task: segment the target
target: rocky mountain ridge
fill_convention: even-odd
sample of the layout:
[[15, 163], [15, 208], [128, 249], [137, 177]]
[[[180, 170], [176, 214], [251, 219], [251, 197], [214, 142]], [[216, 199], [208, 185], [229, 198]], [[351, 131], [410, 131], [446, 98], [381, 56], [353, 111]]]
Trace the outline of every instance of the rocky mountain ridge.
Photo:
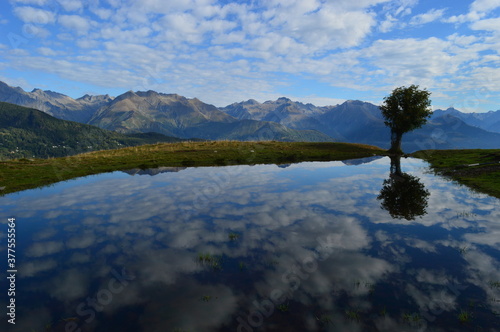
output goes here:
[[60, 119], [85, 123], [90, 119], [95, 110], [114, 99], [108, 95], [92, 96], [86, 95], [76, 100], [66, 95], [48, 90], [44, 91], [40, 89], [35, 89], [30, 92], [25, 91], [19, 87], [14, 88], [9, 86], [5, 83], [0, 81], [0, 101], [40, 110], [48, 114]]
[[[261, 103], [251, 100], [226, 106], [222, 110], [236, 117], [241, 117], [257, 119], [263, 118], [285, 124], [292, 128], [311, 129], [320, 131], [340, 141], [375, 145], [385, 148], [389, 147], [390, 130], [385, 126], [383, 117], [378, 106], [370, 103], [354, 100], [350, 100], [338, 105], [321, 107], [292, 101], [285, 98], [281, 98], [276, 101], [268, 101]], [[500, 122], [495, 125], [494, 119], [498, 116], [500, 119], [500, 111], [484, 113], [465, 113], [452, 109], [446, 110], [436, 110], [425, 126], [403, 136], [403, 149], [409, 152], [424, 149], [484, 148], [500, 148]]]
[[[385, 125], [379, 107], [370, 103], [354, 100], [350, 100], [338, 105], [320, 107], [291, 100], [284, 97], [261, 103], [252, 99], [219, 108], [196, 99], [189, 99], [176, 94], [166, 94], [153, 91], [129, 91], [115, 98], [106, 95], [94, 96], [86, 95], [76, 100], [56, 92], [36, 89], [31, 92], [26, 92], [20, 88], [13, 88], [0, 81], [0, 101], [7, 101], [21, 105], [40, 109], [59, 118], [80, 122], [123, 133], [154, 132], [182, 138], [253, 140], [269, 140], [338, 141], [371, 144], [385, 148], [389, 146], [389, 130]], [[425, 126], [403, 136], [403, 149], [408, 152], [426, 148], [500, 148], [500, 111], [481, 113], [464, 113], [451, 108], [446, 110], [436, 110]]]
[[39, 109], [60, 119], [75, 121], [122, 133], [141, 133], [152, 132], [184, 139], [195, 138], [207, 139], [260, 140], [305, 141], [334, 141], [329, 135], [313, 130], [294, 130], [276, 122], [242, 119], [237, 119], [223, 112], [216, 107], [205, 103], [195, 98], [191, 99], [175, 94], [165, 94], [152, 91], [129, 91], [115, 98], [106, 95], [96, 96], [86, 95], [80, 98], [76, 99], [51, 91], [44, 91], [36, 89], [31, 92], [26, 92], [20, 88], [9, 87], [6, 83], [0, 83], [0, 101], [4, 101], [22, 106]]

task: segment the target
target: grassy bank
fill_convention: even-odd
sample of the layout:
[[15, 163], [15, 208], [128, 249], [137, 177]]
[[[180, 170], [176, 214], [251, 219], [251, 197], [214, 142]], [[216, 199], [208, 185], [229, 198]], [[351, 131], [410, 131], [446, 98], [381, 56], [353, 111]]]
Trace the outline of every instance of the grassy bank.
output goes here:
[[154, 168], [162, 166], [215, 166], [245, 164], [256, 164], [275, 163], [280, 164], [305, 161], [327, 161], [352, 159], [385, 154], [385, 151], [373, 146], [357, 144], [339, 143], [257, 142], [222, 141], [212, 141], [210, 142], [196, 142], [166, 143], [87, 153], [68, 157], [48, 159], [23, 159], [0, 162], [0, 195], [51, 184], [61, 181], [83, 176], [107, 172], [137, 168]]
[[426, 160], [431, 164], [431, 168], [438, 174], [443, 175], [451, 179], [468, 186], [478, 191], [500, 198], [500, 149], [470, 149], [468, 150], [428, 150], [415, 152], [411, 156]]

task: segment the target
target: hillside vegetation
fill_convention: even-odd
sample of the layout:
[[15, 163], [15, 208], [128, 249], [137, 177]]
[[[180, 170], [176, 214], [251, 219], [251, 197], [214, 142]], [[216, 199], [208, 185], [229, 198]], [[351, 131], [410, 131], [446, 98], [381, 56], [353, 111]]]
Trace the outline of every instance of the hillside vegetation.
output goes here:
[[480, 192], [485, 193], [500, 198], [500, 149], [468, 149], [466, 150], [426, 150], [413, 153], [412, 156], [423, 159], [429, 162], [435, 173], [449, 178], [476, 190]]
[[114, 149], [129, 146], [162, 142], [178, 142], [183, 140], [154, 133], [142, 133], [126, 135], [71, 121], [60, 120], [40, 111], [0, 101], [0, 160], [19, 158], [38, 158], [59, 157], [97, 150]]
[[316, 143], [276, 142], [272, 141], [262, 142], [215, 141], [209, 142], [194, 142], [166, 143], [125, 148], [114, 150], [92, 152], [63, 158], [43, 159], [20, 159], [0, 162], [0, 193], [4, 194], [51, 184], [60, 181], [93, 174], [138, 168], [145, 169], [166, 166], [209, 166], [247, 164], [262, 164], [269, 163], [281, 164], [304, 161], [321, 161], [342, 160], [366, 157], [376, 155], [383, 155], [385, 151], [377, 147], [359, 144], [339, 143]]

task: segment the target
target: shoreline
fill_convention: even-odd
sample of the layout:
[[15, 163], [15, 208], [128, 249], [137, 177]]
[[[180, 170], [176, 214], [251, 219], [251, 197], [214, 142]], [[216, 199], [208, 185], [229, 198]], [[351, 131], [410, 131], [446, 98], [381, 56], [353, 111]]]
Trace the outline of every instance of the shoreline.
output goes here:
[[163, 143], [131, 147], [113, 150], [105, 150], [58, 158], [42, 159], [18, 159], [0, 162], [0, 195], [36, 188], [79, 177], [109, 172], [133, 169], [145, 169], [163, 167], [184, 167], [271, 164], [281, 164], [308, 161], [333, 161], [354, 159], [379, 155], [386, 155], [386, 151], [377, 147], [368, 145], [347, 143], [284, 142], [268, 141], [252, 142], [230, 141], [207, 141], [201, 142]]

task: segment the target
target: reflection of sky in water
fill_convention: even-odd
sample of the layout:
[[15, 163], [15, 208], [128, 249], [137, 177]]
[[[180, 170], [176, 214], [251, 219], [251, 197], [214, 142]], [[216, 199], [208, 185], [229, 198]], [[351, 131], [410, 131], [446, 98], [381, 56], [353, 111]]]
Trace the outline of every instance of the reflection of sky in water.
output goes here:
[[[13, 331], [42, 331], [52, 322], [52, 331], [72, 330], [78, 326], [83, 331], [385, 331], [420, 330], [434, 331], [491, 329], [499, 325], [500, 301], [500, 245], [499, 200], [475, 193], [427, 173], [423, 162], [410, 159], [402, 160], [403, 171], [418, 176], [430, 194], [426, 215], [411, 221], [392, 219], [377, 200], [383, 181], [389, 177], [389, 159], [382, 158], [363, 165], [347, 166], [341, 162], [293, 164], [285, 168], [270, 165], [193, 168], [164, 172], [153, 176], [133, 175], [117, 172], [70, 181], [47, 188], [22, 192], [0, 198], [3, 224], [9, 215], [17, 218], [18, 267], [17, 294], [17, 324], [8, 328]], [[470, 322], [460, 323], [458, 317], [461, 310], [474, 314]], [[96, 308], [88, 302], [97, 297]], [[3, 296], [0, 303], [5, 309], [6, 300]], [[7, 238], [3, 226], [1, 237]], [[200, 261], [199, 254], [209, 258]]]

